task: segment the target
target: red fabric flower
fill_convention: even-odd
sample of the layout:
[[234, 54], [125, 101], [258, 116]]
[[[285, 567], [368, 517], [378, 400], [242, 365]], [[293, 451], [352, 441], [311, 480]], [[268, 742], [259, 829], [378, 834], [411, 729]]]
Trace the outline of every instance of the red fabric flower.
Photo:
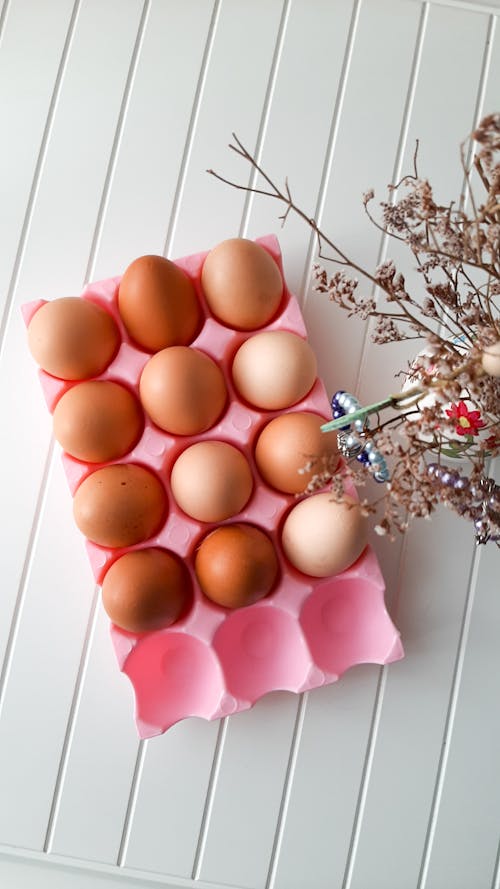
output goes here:
[[470, 435], [477, 435], [486, 424], [480, 417], [480, 412], [476, 410], [469, 411], [464, 401], [461, 401], [457, 404], [452, 404], [450, 409], [445, 412], [451, 419], [456, 420], [455, 431], [459, 436]]

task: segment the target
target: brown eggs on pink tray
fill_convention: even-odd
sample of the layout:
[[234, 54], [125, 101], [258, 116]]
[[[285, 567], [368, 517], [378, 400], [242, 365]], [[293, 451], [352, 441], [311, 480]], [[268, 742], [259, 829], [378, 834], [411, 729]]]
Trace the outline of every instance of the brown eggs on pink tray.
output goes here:
[[[41, 365], [40, 375], [74, 501], [75, 520], [84, 535], [95, 579], [103, 588], [103, 603], [111, 619], [111, 635], [120, 668], [129, 676], [135, 690], [137, 727], [141, 737], [155, 736], [189, 714], [213, 719], [248, 708], [265, 693], [279, 688], [299, 692], [336, 680], [348, 667], [361, 662], [387, 663], [403, 656], [399, 636], [385, 609], [383, 581], [356, 504], [349, 512], [325, 494], [304, 495], [311, 473], [302, 471], [316, 456], [335, 468], [339, 460], [335, 439], [318, 432], [322, 420], [329, 417], [329, 404], [297, 302], [286, 287], [277, 240], [271, 235], [255, 242], [232, 238], [210, 251], [170, 263], [159, 256], [136, 259], [122, 276], [89, 285], [78, 299], [31, 303], [23, 308], [33, 355]], [[82, 327], [85, 323], [91, 332], [91, 344]]]

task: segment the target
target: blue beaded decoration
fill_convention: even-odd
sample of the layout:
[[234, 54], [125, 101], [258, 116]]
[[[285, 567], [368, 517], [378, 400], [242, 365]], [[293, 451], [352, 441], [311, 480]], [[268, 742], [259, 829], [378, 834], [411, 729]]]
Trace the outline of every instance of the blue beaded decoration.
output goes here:
[[[347, 394], [343, 390], [339, 390], [331, 399], [331, 406], [333, 419], [338, 419], [341, 417], [345, 416], [346, 412], [343, 405], [343, 396]], [[339, 428], [342, 430], [346, 430], [350, 428], [350, 423], [345, 426]]]
[[[358, 462], [370, 469], [375, 480], [380, 483], [388, 482], [390, 475], [384, 456], [375, 448], [374, 443], [370, 439], [360, 440], [354, 432], [361, 434], [365, 432], [368, 426], [367, 419], [358, 418], [353, 422], [340, 427], [338, 438], [339, 447], [343, 455], [348, 458], [355, 457]], [[349, 416], [362, 408], [359, 401], [351, 394], [343, 390], [338, 390], [331, 399], [332, 418], [336, 419], [345, 416], [347, 420]]]

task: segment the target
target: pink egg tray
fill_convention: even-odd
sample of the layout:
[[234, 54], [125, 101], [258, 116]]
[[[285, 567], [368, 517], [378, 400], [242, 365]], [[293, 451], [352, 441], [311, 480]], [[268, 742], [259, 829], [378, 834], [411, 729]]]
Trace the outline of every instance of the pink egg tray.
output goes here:
[[[192, 345], [212, 357], [224, 372], [230, 398], [220, 422], [201, 435], [180, 437], [166, 434], [145, 417], [143, 434], [135, 448], [116, 463], [139, 463], [156, 473], [165, 486], [169, 503], [165, 524], [155, 537], [129, 549], [158, 546], [174, 552], [184, 560], [192, 577], [194, 596], [190, 611], [168, 629], [135, 635], [110, 624], [111, 637], [120, 670], [130, 678], [135, 694], [135, 721], [141, 738], [158, 735], [183, 718], [194, 716], [212, 720], [250, 708], [262, 695], [279, 689], [299, 693], [336, 681], [349, 667], [362, 663], [386, 664], [404, 656], [399, 636], [384, 605], [384, 583], [374, 551], [368, 546], [353, 566], [335, 577], [316, 579], [294, 569], [283, 555], [279, 531], [288, 512], [297, 502], [296, 496], [281, 494], [267, 486], [259, 476], [252, 450], [263, 425], [282, 412], [254, 410], [240, 399], [231, 381], [231, 361], [240, 344], [258, 331], [242, 332], [220, 324], [209, 312], [199, 283], [205, 252], [175, 261], [194, 281], [206, 320]], [[170, 492], [169, 479], [172, 465], [183, 450], [198, 440], [221, 439], [238, 447], [249, 460], [254, 479], [253, 494], [242, 512], [228, 520], [249, 522], [265, 531], [274, 543], [280, 564], [280, 580], [270, 595], [254, 605], [232, 611], [211, 603], [199, 590], [193, 566], [197, 546], [214, 525], [195, 521], [181, 512]], [[80, 296], [105, 308], [116, 320], [122, 339], [117, 355], [99, 379], [121, 382], [138, 395], [140, 374], [150, 355], [132, 344], [118, 314], [117, 297], [120, 276], [89, 285]], [[285, 285], [280, 314], [261, 330], [284, 330], [308, 337], [299, 306]], [[128, 549], [107, 549], [85, 541], [96, 583], [100, 584], [110, 564]], [[307, 396], [288, 410], [311, 411], [330, 419], [329, 399], [319, 377]], [[62, 459], [72, 495], [82, 480], [103, 464], [85, 464], [63, 452]], [[73, 384], [38, 371], [49, 411]], [[283, 274], [280, 248], [274, 235], [256, 240], [273, 256]], [[44, 301], [40, 300], [22, 307], [26, 325]]]

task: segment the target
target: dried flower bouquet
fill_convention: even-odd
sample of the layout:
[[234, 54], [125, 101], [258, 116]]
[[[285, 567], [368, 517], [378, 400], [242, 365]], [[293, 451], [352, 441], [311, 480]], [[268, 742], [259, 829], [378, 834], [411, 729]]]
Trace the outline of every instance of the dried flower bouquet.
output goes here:
[[[445, 205], [437, 204], [431, 184], [418, 174], [416, 149], [412, 173], [388, 188], [388, 199], [381, 203], [381, 220], [372, 213], [373, 189], [363, 195], [364, 208], [371, 222], [385, 235], [404, 244], [419, 275], [419, 286], [413, 292], [391, 258], [371, 272], [346, 254], [293, 199], [287, 179], [283, 189], [278, 187], [236, 136], [229, 147], [251, 165], [261, 178], [263, 187], [238, 184], [209, 169], [210, 174], [236, 188], [274, 198], [283, 204], [282, 225], [292, 212], [301, 218], [317, 236], [319, 259], [335, 263], [337, 269], [330, 275], [321, 264], [314, 267], [315, 288], [348, 314], [365, 322], [373, 318], [372, 341], [381, 345], [408, 340], [421, 340], [421, 351], [404, 373], [406, 380], [403, 390], [364, 407], [349, 393], [338, 391], [332, 398], [333, 419], [322, 428], [339, 430], [339, 443], [346, 459], [344, 471], [358, 485], [365, 483], [367, 472], [385, 486], [383, 496], [361, 501], [366, 512], [378, 515], [377, 533], [393, 535], [406, 530], [412, 517], [429, 517], [441, 503], [473, 523], [477, 543], [500, 543], [500, 487], [488, 473], [489, 461], [500, 449], [500, 113], [486, 116], [472, 135], [459, 148], [465, 183], [458, 200]], [[344, 479], [319, 470], [311, 483], [311, 491], [330, 483], [335, 497], [343, 497]], [[465, 465], [460, 471], [452, 464], [459, 459]]]

